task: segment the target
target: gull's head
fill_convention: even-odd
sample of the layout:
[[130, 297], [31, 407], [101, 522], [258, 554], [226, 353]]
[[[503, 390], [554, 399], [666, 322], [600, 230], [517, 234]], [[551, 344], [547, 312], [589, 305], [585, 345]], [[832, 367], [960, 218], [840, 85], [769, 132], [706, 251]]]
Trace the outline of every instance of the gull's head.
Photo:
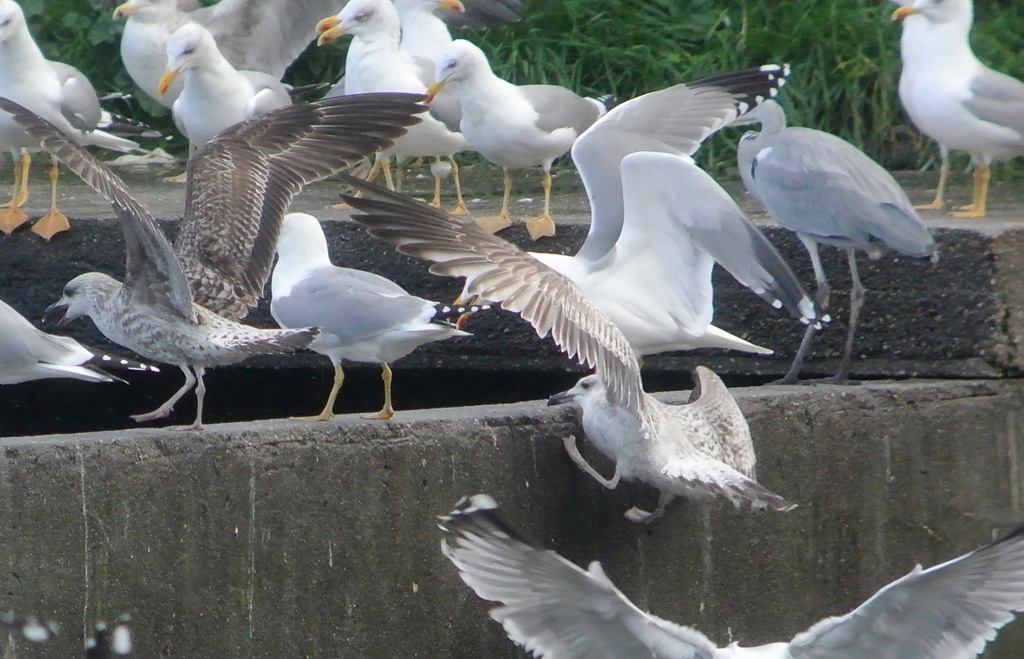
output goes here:
[[973, 8], [971, 0], [890, 0], [895, 4], [901, 5], [892, 13], [892, 20], [897, 21], [912, 16], [919, 15], [934, 23], [944, 23], [958, 21], [964, 23], [969, 26], [973, 17]]
[[432, 98], [442, 88], [447, 85], [457, 85], [474, 77], [484, 72], [490, 72], [490, 66], [486, 56], [480, 48], [467, 40], [459, 39], [452, 42], [439, 53], [435, 61], [435, 80], [427, 90], [428, 97]]
[[318, 219], [306, 213], [288, 213], [283, 219], [276, 245], [277, 254], [283, 259], [294, 258], [298, 257], [302, 262], [308, 262], [314, 255], [327, 254], [328, 250], [327, 243], [323, 230]]
[[390, 0], [350, 0], [341, 12], [334, 16], [321, 20], [317, 27], [318, 36], [317, 44], [322, 45], [344, 35], [351, 35], [357, 37], [370, 37], [382, 34], [390, 34], [397, 38], [399, 31], [399, 21], [397, 12]]
[[167, 58], [167, 67], [158, 84], [158, 94], [163, 95], [178, 76], [186, 71], [202, 64], [204, 54], [217, 49], [216, 44], [210, 32], [196, 23], [187, 23], [177, 29], [171, 36], [167, 44], [166, 52]]
[[85, 316], [93, 316], [98, 310], [108, 306], [110, 299], [121, 289], [121, 284], [106, 274], [92, 272], [79, 275], [66, 284], [61, 298], [45, 310], [44, 318], [48, 320], [55, 318], [58, 326], [62, 326], [74, 319]]
[[0, 42], [6, 41], [7, 39], [21, 31], [27, 30], [25, 19], [21, 8], [17, 3], [12, 0], [0, 0]]
[[122, 20], [139, 13], [140, 18], [149, 18], [176, 12], [177, 10], [176, 0], [129, 0], [115, 8], [113, 15], [113, 20]]
[[606, 388], [600, 377], [596, 373], [581, 378], [574, 387], [568, 390], [554, 395], [549, 398], [547, 404], [549, 406], [559, 405], [574, 402], [585, 408], [590, 401], [606, 400]]

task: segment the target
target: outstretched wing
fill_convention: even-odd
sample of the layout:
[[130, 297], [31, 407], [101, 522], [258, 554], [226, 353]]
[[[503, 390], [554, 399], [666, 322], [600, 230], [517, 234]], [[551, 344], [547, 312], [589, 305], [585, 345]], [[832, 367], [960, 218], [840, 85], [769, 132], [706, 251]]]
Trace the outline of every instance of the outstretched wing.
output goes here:
[[197, 303], [235, 321], [241, 318], [255, 305], [270, 272], [282, 220], [293, 197], [307, 184], [322, 179], [350, 165], [362, 157], [392, 145], [393, 139], [407, 132], [405, 127], [419, 121], [415, 114], [425, 111], [421, 96], [409, 94], [368, 94], [333, 98], [313, 103], [284, 107], [233, 126], [203, 146], [189, 161], [186, 204], [181, 229], [175, 246]]

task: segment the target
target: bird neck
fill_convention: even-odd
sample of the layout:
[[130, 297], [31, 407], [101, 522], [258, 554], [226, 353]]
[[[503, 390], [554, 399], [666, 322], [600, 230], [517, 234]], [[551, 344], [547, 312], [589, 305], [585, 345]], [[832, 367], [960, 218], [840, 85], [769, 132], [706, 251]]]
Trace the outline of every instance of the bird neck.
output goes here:
[[421, 5], [415, 5], [404, 9], [400, 14], [401, 49], [411, 54], [430, 59], [435, 59], [442, 49], [453, 41], [445, 22]]
[[32, 38], [27, 28], [14, 31], [6, 40], [0, 43], [0, 51], [3, 55], [6, 65], [0, 67], [0, 80], [16, 80], [24, 78], [28, 74], [32, 76], [37, 76], [39, 70], [45, 70], [46, 61], [38, 46]]
[[904, 66], [910, 68], [923, 65], [930, 67], [950, 67], [957, 69], [967, 65], [973, 67], [978, 61], [971, 48], [969, 38], [973, 16], [971, 7], [968, 3], [955, 19], [942, 22], [925, 21], [923, 26], [913, 25], [905, 29], [901, 38], [901, 54]]

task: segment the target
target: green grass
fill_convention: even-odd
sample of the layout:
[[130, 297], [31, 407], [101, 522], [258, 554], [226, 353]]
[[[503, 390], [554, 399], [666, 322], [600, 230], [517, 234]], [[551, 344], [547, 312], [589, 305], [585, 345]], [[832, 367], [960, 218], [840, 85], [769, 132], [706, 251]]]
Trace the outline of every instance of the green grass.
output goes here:
[[[622, 100], [676, 83], [727, 70], [771, 62], [789, 62], [794, 70], [782, 99], [792, 123], [837, 133], [891, 168], [915, 167], [932, 155], [935, 149], [908, 126], [897, 97], [900, 26], [889, 21], [893, 6], [877, 0], [732, 0], [530, 0], [522, 21], [505, 28], [463, 35], [480, 44], [491, 58], [497, 73], [517, 83], [556, 83], [586, 94], [614, 93]], [[98, 0], [22, 0], [32, 29], [49, 57], [73, 63], [87, 73], [100, 91], [133, 89], [119, 61], [118, 46], [121, 25], [111, 20], [112, 3]], [[998, 69], [1024, 79], [1024, 14], [1013, 0], [980, 2], [972, 43], [981, 60]], [[291, 69], [286, 80], [298, 84], [335, 79], [343, 69], [344, 39], [340, 45], [310, 49]], [[731, 165], [736, 135], [717, 140], [703, 150], [703, 164], [715, 172]], [[164, 130], [172, 130], [166, 112], [155, 102], [143, 101], [131, 111], [139, 117], [156, 115], [151, 121]]]

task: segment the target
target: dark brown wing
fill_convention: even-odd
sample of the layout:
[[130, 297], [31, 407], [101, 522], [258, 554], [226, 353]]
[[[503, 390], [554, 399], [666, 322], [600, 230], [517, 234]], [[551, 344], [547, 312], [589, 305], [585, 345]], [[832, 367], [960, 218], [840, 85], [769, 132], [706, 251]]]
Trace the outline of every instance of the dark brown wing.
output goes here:
[[281, 108], [233, 126], [203, 146], [189, 162], [185, 214], [175, 247], [197, 303], [227, 318], [239, 320], [254, 306], [270, 273], [281, 222], [293, 197], [307, 184], [334, 174], [361, 158], [391, 145], [394, 139], [407, 131], [405, 127], [420, 121], [416, 114], [425, 110], [422, 96], [409, 94], [368, 94], [333, 98], [318, 102]]
[[0, 98], [0, 108], [11, 113], [15, 121], [40, 143], [41, 147], [82, 178], [82, 180], [109, 201], [120, 221], [126, 244], [126, 273], [124, 281], [125, 290], [134, 304], [147, 306], [156, 309], [162, 308], [193, 323], [196, 319], [188, 283], [170, 245], [149, 211], [130, 194], [122, 180], [80, 145], [48, 121], [9, 99]]

